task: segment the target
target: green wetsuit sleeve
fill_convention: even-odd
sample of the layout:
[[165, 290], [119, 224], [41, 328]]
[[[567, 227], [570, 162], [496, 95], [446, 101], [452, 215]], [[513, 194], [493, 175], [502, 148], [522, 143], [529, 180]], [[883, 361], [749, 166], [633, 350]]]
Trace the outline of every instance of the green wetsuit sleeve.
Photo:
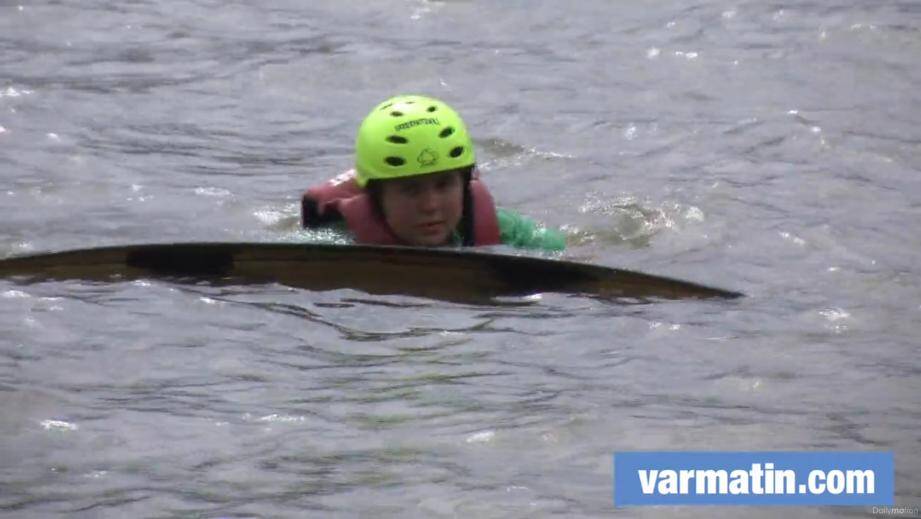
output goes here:
[[562, 232], [544, 227], [530, 219], [510, 210], [497, 208], [497, 217], [499, 225], [501, 243], [515, 247], [534, 249], [541, 249], [549, 251], [563, 251], [566, 246], [565, 236]]

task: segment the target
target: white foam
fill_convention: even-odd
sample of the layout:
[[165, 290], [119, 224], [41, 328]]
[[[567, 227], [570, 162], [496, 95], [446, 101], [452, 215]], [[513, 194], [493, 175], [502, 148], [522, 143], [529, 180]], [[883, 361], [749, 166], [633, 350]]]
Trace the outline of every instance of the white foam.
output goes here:
[[233, 195], [229, 190], [221, 188], [213, 187], [197, 187], [194, 191], [196, 195], [204, 196], [217, 197], [225, 197]]
[[64, 421], [58, 420], [52, 420], [43, 420], [40, 425], [46, 430], [71, 431], [76, 431], [79, 427], [75, 424]]
[[471, 435], [466, 438], [466, 443], [488, 443], [492, 441], [495, 437], [495, 431], [482, 431]]

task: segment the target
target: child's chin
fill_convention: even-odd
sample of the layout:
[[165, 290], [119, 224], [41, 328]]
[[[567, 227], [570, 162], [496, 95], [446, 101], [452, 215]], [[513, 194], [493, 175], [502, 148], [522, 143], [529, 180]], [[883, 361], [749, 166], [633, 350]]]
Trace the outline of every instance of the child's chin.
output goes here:
[[419, 246], [438, 246], [445, 245], [448, 240], [447, 234], [441, 233], [435, 235], [428, 235], [416, 236], [414, 240], [413, 239], [413, 244]]

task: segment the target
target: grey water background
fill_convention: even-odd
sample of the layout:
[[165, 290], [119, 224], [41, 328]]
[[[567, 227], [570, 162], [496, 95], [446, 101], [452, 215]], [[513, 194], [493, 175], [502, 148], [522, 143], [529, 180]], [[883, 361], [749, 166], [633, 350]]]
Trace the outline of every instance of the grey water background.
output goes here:
[[921, 5], [912, 1], [480, 1], [21, 1], [0, 1], [0, 256], [109, 244], [175, 241], [296, 241], [323, 238], [297, 230], [299, 192], [349, 167], [356, 125], [374, 104], [393, 94], [412, 92], [439, 96], [459, 109], [475, 137], [483, 175], [499, 202], [567, 232], [571, 245], [564, 258], [674, 276], [744, 291], [750, 296], [740, 301], [628, 304], [548, 293], [485, 307], [348, 290], [313, 292], [274, 285], [219, 287], [159, 281], [0, 283], [0, 515], [7, 517], [602, 517], [866, 516], [870, 508], [614, 508], [611, 454], [626, 450], [884, 450], [896, 454], [896, 504], [921, 506], [921, 281], [921, 180], [921, 71]]

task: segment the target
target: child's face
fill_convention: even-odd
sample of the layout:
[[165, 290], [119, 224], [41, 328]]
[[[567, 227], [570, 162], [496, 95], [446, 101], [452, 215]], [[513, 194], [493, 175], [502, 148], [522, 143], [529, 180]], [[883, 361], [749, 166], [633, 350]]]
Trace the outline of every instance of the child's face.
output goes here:
[[400, 179], [389, 180], [381, 182], [380, 201], [386, 222], [397, 237], [406, 244], [420, 246], [437, 246], [446, 244], [461, 218], [463, 209], [463, 177], [460, 171], [450, 171]]

